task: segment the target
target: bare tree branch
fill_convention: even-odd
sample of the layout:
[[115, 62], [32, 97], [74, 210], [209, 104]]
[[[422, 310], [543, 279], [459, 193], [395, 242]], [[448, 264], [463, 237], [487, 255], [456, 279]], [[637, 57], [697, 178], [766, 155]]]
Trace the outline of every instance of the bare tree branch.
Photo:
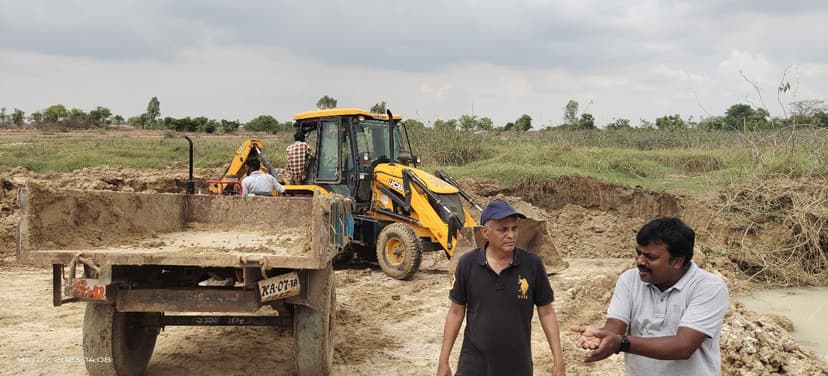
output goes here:
[[768, 110], [768, 106], [766, 105], [760, 90], [758, 84], [746, 77], [742, 70], [740, 68], [739, 73], [745, 81], [746, 81], [754, 88], [757, 93], [759, 97], [760, 101], [765, 109]]

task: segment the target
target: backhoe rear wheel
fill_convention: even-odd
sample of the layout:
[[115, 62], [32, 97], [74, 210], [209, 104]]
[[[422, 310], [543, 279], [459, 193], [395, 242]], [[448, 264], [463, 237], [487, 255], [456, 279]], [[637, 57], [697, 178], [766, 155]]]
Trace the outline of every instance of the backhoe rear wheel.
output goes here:
[[382, 270], [388, 275], [395, 279], [404, 280], [408, 279], [416, 273], [419, 268], [422, 258], [422, 244], [419, 238], [412, 228], [404, 223], [394, 223], [385, 227], [380, 233], [377, 242], [377, 254], [378, 262]]
[[83, 329], [83, 347], [85, 363], [89, 375], [143, 375], [153, 352], [160, 329], [160, 313], [144, 312], [118, 312], [114, 305], [95, 303], [89, 302], [86, 307]]

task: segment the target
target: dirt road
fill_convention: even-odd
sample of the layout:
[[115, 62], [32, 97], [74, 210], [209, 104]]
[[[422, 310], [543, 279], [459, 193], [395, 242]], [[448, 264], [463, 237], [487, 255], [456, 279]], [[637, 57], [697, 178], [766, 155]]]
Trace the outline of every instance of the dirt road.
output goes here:
[[[443, 322], [448, 304], [447, 294], [449, 286], [444, 261], [438, 258], [429, 263], [410, 281], [395, 281], [376, 269], [349, 269], [336, 271], [338, 290], [336, 348], [334, 369], [336, 375], [430, 375], [435, 371], [440, 348]], [[83, 304], [67, 304], [57, 308], [51, 306], [51, 270], [36, 268], [6, 266], [0, 274], [0, 373], [21, 375], [82, 374], [86, 371], [82, 360], [82, 337]], [[292, 374], [292, 339], [272, 328], [236, 327], [168, 327], [160, 335], [148, 369], [149, 375], [205, 375]], [[620, 259], [570, 260], [571, 269], [550, 279], [557, 290], [556, 307], [563, 317], [579, 312], [567, 291], [585, 283], [589, 275], [615, 274], [629, 265], [629, 261]], [[575, 374], [622, 375], [620, 357], [588, 367], [576, 362], [579, 351], [574, 349], [573, 336], [564, 331], [562, 335], [567, 351], [568, 368]], [[535, 318], [533, 337], [535, 363], [539, 371], [551, 367], [551, 355]]]

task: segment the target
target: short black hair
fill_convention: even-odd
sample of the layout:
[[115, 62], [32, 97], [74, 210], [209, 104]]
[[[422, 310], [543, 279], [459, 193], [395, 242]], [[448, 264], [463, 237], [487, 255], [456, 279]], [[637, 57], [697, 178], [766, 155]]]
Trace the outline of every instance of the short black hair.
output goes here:
[[646, 246], [652, 243], [664, 243], [672, 258], [683, 256], [685, 257], [684, 265], [689, 265], [692, 258], [695, 239], [695, 231], [677, 217], [658, 217], [645, 224], [637, 233], [636, 240], [639, 246]]
[[294, 135], [294, 140], [297, 141], [305, 141], [305, 135], [301, 131], [297, 131]]
[[245, 164], [249, 167], [248, 171], [254, 171], [259, 170], [260, 166], [260, 161], [256, 158], [250, 158], [246, 160]]

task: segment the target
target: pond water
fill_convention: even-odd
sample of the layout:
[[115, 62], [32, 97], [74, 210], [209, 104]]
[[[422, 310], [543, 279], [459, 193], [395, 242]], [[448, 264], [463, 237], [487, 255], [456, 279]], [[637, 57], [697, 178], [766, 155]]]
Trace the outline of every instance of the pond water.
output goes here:
[[819, 287], [815, 288], [798, 288], [757, 291], [751, 294], [739, 298], [749, 310], [761, 313], [775, 313], [783, 315], [793, 321], [794, 327], [792, 335], [797, 342], [817, 353], [822, 359], [828, 361], [828, 326], [825, 322], [828, 317], [828, 287]]

